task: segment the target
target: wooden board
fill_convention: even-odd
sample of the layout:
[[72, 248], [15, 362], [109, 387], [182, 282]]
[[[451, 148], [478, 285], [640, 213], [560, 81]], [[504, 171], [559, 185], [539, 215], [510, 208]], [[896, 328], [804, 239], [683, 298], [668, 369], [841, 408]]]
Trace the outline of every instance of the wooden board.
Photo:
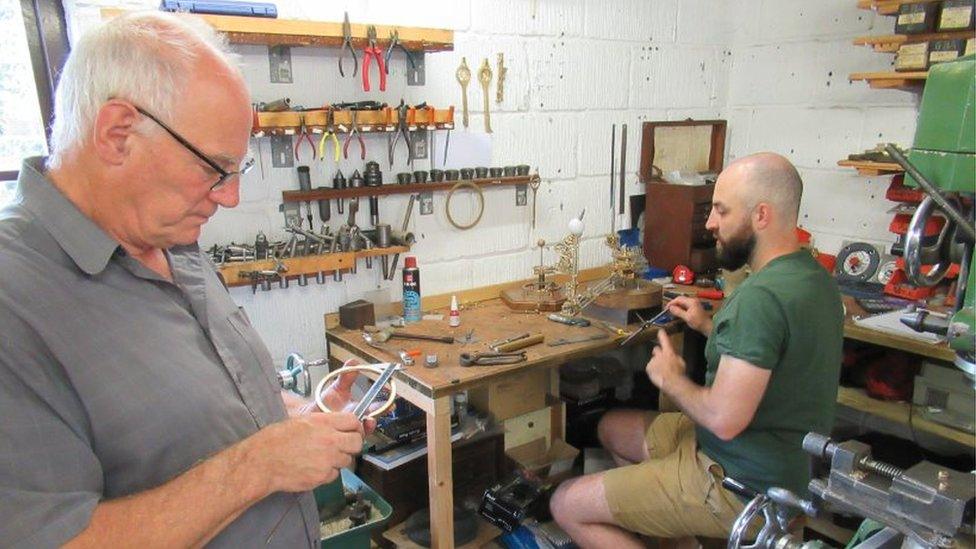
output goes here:
[[[281, 275], [288, 278], [304, 274], [311, 275], [320, 272], [328, 273], [347, 270], [351, 269], [358, 258], [405, 253], [409, 251], [409, 247], [403, 246], [394, 246], [385, 248], [377, 248], [352, 252], [339, 252], [326, 254], [285, 258], [279, 261], [288, 269]], [[276, 270], [276, 260], [259, 260], [255, 261], [227, 263], [219, 266], [219, 270], [228, 286], [246, 286], [251, 285], [251, 279], [238, 276], [243, 271], [249, 271]]]
[[849, 80], [853, 81], [860, 80], [867, 81], [871, 88], [880, 89], [910, 89], [921, 87], [927, 78], [927, 71], [922, 71], [918, 72], [865, 72], [853, 73], [849, 75]]
[[[229, 42], [234, 44], [312, 46], [339, 47], [343, 44], [342, 22], [331, 22], [236, 16], [208, 15], [197, 15], [227, 37]], [[388, 45], [391, 30], [398, 30], [400, 43], [408, 50], [436, 52], [453, 50], [454, 30], [428, 28], [375, 25], [378, 48], [385, 49]], [[359, 55], [367, 43], [367, 25], [351, 23], [352, 45]], [[101, 13], [102, 19], [110, 19], [128, 11], [116, 8], [102, 8]]]
[[[458, 339], [473, 327], [478, 341], [471, 344], [407, 341], [390, 346], [391, 351], [401, 348], [418, 349], [424, 354], [437, 354], [440, 366], [432, 369], [417, 364], [396, 375], [398, 379], [423, 395], [435, 398], [474, 386], [490, 378], [494, 381], [507, 374], [513, 374], [527, 368], [555, 367], [575, 358], [591, 355], [616, 348], [622, 336], [613, 335], [607, 339], [550, 347], [543, 343], [526, 349], [528, 360], [519, 364], [507, 365], [460, 367], [459, 353], [485, 351], [489, 342], [523, 333], [543, 333], [546, 340], [605, 332], [594, 325], [586, 328], [573, 327], [547, 320], [544, 314], [525, 314], [512, 311], [497, 298], [470, 305], [462, 313], [462, 325], [457, 328], [448, 328], [445, 309], [437, 311], [445, 314], [445, 321], [425, 320], [408, 325], [411, 332], [433, 335], [454, 334]], [[378, 362], [398, 359], [394, 352], [387, 352], [371, 347], [364, 342], [360, 331], [351, 331], [337, 325], [329, 328], [326, 335], [329, 345], [344, 349], [366, 360]], [[657, 328], [652, 328], [641, 334], [633, 343], [647, 342], [656, 337]], [[676, 320], [666, 327], [670, 333], [679, 331], [683, 325]]]
[[899, 11], [901, 5], [905, 4], [924, 3], [938, 1], [942, 0], [858, 0], [857, 4], [858, 8], [874, 11], [882, 15], [896, 15]]
[[867, 176], [889, 175], [904, 172], [903, 168], [899, 165], [895, 163], [886, 163], [869, 161], [841, 160], [836, 163], [843, 167], [848, 167], [856, 169], [860, 175]]
[[910, 426], [917, 431], [929, 433], [958, 443], [972, 448], [976, 447], [976, 435], [975, 435], [924, 419], [920, 415], [917, 410], [912, 411], [913, 405], [907, 402], [897, 402], [880, 400], [869, 397], [864, 390], [850, 387], [838, 387], [837, 402], [841, 405], [892, 421], [901, 424]]
[[912, 353], [929, 358], [951, 362], [955, 359], [955, 352], [944, 343], [935, 344], [907, 337], [875, 330], [856, 324], [852, 318], [856, 315], [866, 315], [864, 309], [860, 307], [852, 297], [844, 295], [843, 299], [847, 314], [845, 318], [844, 331], [845, 338], [852, 339]]
[[[316, 189], [309, 191], [282, 191], [282, 201], [287, 202], [311, 201], [323, 199], [329, 200], [333, 199], [369, 196], [382, 196], [394, 194], [410, 194], [427, 191], [444, 190], [450, 190], [461, 181], [447, 181], [410, 184], [402, 184], [386, 183], [382, 185], [373, 187], [359, 187], [337, 190], [329, 188]], [[508, 177], [477, 179], [467, 180], [481, 187], [494, 187], [527, 184], [533, 176], [515, 176]]]
[[865, 45], [873, 47], [876, 52], [896, 53], [901, 45], [939, 40], [966, 39], [976, 37], [976, 32], [969, 30], [962, 30], [960, 31], [955, 31], [910, 35], [900, 34], [873, 36], [866, 36], [855, 38], [853, 42], [854, 45]]
[[[252, 130], [253, 134], [275, 133], [294, 134], [301, 125], [303, 120], [310, 130], [324, 130], [328, 122], [326, 109], [298, 112], [292, 111], [270, 112], [258, 112], [256, 122]], [[454, 129], [454, 107], [443, 109], [409, 109], [408, 118], [411, 131], [418, 129]], [[391, 132], [396, 131], [397, 115], [395, 108], [389, 107], [381, 110], [372, 110], [356, 111], [356, 123], [361, 132]], [[335, 110], [333, 114], [333, 124], [340, 134], [340, 139], [352, 126], [352, 110]], [[322, 136], [320, 131], [317, 135], [316, 139]]]

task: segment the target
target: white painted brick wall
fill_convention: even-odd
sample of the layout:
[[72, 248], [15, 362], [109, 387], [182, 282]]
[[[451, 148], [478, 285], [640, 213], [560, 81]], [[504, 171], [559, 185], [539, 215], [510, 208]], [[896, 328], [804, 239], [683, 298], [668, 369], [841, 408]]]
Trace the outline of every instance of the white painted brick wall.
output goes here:
[[[860, 178], [834, 164], [849, 153], [889, 140], [909, 144], [913, 133], [916, 99], [905, 92], [869, 90], [864, 83], [847, 83], [849, 72], [887, 69], [892, 57], [849, 45], [854, 35], [891, 33], [894, 20], [856, 9], [854, 0], [811, 2], [772, 0], [415, 0], [346, 0], [339, 2], [276, 0], [281, 18], [340, 21], [347, 10], [352, 21], [455, 29], [455, 51], [426, 55], [427, 86], [406, 87], [404, 57], [394, 54], [386, 93], [370, 92], [368, 99], [461, 105], [454, 73], [463, 55], [475, 76], [468, 90], [472, 132], [480, 132], [482, 92], [475, 71], [486, 56], [494, 69], [496, 52], [504, 52], [508, 72], [505, 101], [496, 106], [492, 87], [492, 165], [527, 163], [538, 168], [544, 180], [538, 191], [536, 229], [530, 228], [531, 204], [515, 208], [514, 188], [486, 190], [484, 216], [476, 228], [462, 232], [449, 225], [444, 212], [445, 193], [435, 193], [435, 215], [413, 215], [410, 228], [419, 238], [411, 253], [419, 258], [424, 293], [442, 293], [529, 277], [538, 257], [536, 240], [556, 241], [565, 235], [567, 221], [585, 207], [587, 227], [581, 247], [582, 266], [598, 266], [609, 260], [603, 236], [609, 229], [609, 124], [629, 124], [627, 195], [644, 193], [637, 179], [641, 121], [728, 118], [727, 155], [732, 158], [763, 149], [784, 152], [798, 164], [807, 183], [801, 218], [827, 252], [854, 237], [887, 242], [888, 203], [883, 199], [886, 178]], [[358, 274], [326, 283], [253, 294], [249, 289], [232, 289], [233, 297], [246, 308], [277, 359], [297, 350], [316, 357], [326, 353], [322, 315], [355, 298], [400, 300], [400, 283], [380, 280], [378, 259], [370, 271], [360, 262]], [[270, 84], [266, 47], [238, 46], [254, 100], [265, 101], [288, 95], [296, 105], [363, 99], [359, 79], [337, 77], [337, 49], [291, 48], [294, 84]], [[219, 212], [205, 228], [201, 244], [251, 241], [258, 229], [276, 239], [284, 236], [278, 207], [281, 191], [298, 188], [295, 170], [271, 168], [270, 144], [263, 139], [264, 177], [257, 169], [244, 180], [240, 207]], [[156, 8], [158, 0], [64, 0], [72, 38], [99, 21], [99, 7]], [[379, 161], [385, 175], [407, 170], [400, 154], [392, 170], [387, 166], [384, 136], [366, 136], [369, 158]], [[381, 221], [399, 226], [408, 197], [388, 196], [380, 200]], [[311, 163], [313, 186], [330, 186], [335, 167], [331, 161]], [[471, 218], [474, 197], [459, 192], [451, 206], [459, 221]], [[338, 164], [346, 176], [363, 165], [357, 158]], [[617, 228], [629, 226], [629, 213], [615, 219]], [[367, 205], [364, 199], [359, 221], [366, 225]], [[331, 225], [344, 222], [333, 207]]]

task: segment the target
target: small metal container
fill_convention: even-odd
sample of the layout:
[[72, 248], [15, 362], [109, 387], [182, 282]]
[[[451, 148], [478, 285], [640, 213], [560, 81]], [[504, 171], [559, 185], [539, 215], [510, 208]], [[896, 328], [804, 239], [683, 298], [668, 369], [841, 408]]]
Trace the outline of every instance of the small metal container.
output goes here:
[[397, 184], [407, 184], [411, 183], [413, 179], [413, 175], [408, 172], [402, 172], [397, 174]]
[[443, 170], [436, 169], [432, 169], [429, 173], [431, 182], [443, 182], [445, 174]]
[[460, 171], [460, 180], [470, 180], [474, 178], [474, 169], [470, 168], [462, 168]]
[[424, 171], [413, 171], [413, 183], [426, 183], [428, 176], [428, 172]]
[[503, 169], [503, 173], [504, 177], [513, 177], [517, 175], [517, 170], [515, 166], [505, 166]]
[[488, 167], [475, 167], [475, 177], [481, 179], [487, 178], [489, 173]]
[[459, 171], [455, 169], [449, 169], [444, 172], [446, 182], [447, 181], [457, 181], [459, 178]]
[[528, 176], [530, 172], [530, 166], [528, 165], [520, 165], [516, 166], [516, 174], [519, 176]]
[[503, 175], [503, 168], [499, 167], [490, 167], [489, 169], [489, 173], [490, 177], [495, 178], [502, 177]]
[[377, 225], [376, 226], [376, 242], [377, 246], [383, 248], [390, 247], [391, 243], [391, 228], [389, 224], [382, 223]]

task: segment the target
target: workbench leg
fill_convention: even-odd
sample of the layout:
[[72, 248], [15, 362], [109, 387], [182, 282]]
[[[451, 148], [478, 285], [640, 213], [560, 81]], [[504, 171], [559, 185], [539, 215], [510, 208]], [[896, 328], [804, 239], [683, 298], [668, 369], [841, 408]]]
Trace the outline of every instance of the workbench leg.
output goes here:
[[450, 422], [450, 395], [434, 400], [433, 413], [427, 413], [428, 461], [431, 531], [432, 547], [436, 549], [454, 548], [452, 458]]

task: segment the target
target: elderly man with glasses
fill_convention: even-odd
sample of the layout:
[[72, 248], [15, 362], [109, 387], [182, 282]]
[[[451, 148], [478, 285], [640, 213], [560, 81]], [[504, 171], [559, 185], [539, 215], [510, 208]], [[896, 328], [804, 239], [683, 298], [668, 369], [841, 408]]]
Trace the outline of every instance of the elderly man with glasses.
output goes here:
[[[216, 34], [202, 23], [170, 15], [151, 13], [122, 16], [89, 32], [76, 44], [59, 79], [50, 157], [25, 159], [20, 175], [17, 201], [0, 213], [0, 321], [4, 335], [0, 366], [0, 544], [7, 547], [229, 546], [317, 547], [320, 521], [309, 489], [335, 479], [361, 449], [366, 427], [350, 413], [303, 413], [302, 402], [279, 391], [270, 354], [242, 310], [235, 306], [197, 242], [202, 225], [220, 208], [237, 206], [242, 175], [254, 164], [246, 155], [252, 119], [245, 82]], [[354, 373], [340, 377], [324, 398], [333, 411], [347, 405]]]

